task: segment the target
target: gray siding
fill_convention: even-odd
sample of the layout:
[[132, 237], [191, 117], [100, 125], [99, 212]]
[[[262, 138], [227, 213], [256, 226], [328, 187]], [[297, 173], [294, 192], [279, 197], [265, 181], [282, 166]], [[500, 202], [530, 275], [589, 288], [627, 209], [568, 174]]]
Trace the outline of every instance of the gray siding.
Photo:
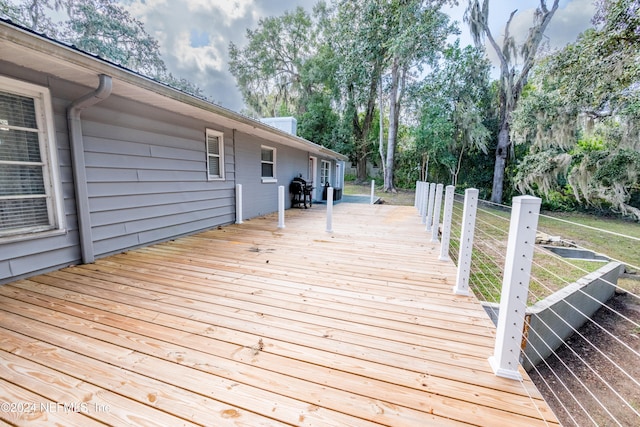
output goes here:
[[[236, 133], [235, 140], [237, 176], [237, 183], [243, 184], [243, 218], [250, 218], [278, 211], [278, 186], [285, 185], [286, 201], [286, 208], [291, 207], [290, 198], [288, 194], [288, 188], [292, 179], [301, 173], [305, 178], [307, 174], [309, 157], [307, 152], [299, 150], [286, 146], [265, 141], [249, 135]], [[262, 144], [276, 149], [276, 173], [277, 183], [261, 183], [261, 148]]]
[[[290, 208], [289, 182], [300, 173], [306, 178], [308, 174], [309, 156], [308, 152], [265, 140], [211, 123], [122, 98], [114, 95], [82, 112], [82, 122], [93, 249], [95, 256], [100, 257], [230, 223], [235, 222], [235, 183], [243, 184], [244, 219], [277, 211], [278, 185], [285, 185], [287, 196], [286, 206]], [[51, 236], [35, 235], [30, 239], [16, 241], [0, 240], [0, 283], [81, 262], [80, 244], [70, 148], [67, 128], [66, 109], [70, 102], [92, 89], [39, 74], [0, 61], [0, 74], [51, 88], [60, 178], [64, 198], [65, 232]], [[215, 129], [224, 133], [225, 149], [225, 180], [207, 180], [205, 128]], [[261, 183], [261, 144], [276, 148], [276, 183]]]
[[313, 195], [314, 199], [319, 201], [323, 199], [323, 189], [321, 185], [321, 174], [322, 160], [327, 161], [331, 164], [330, 168], [329, 181], [330, 185], [335, 187], [336, 183], [336, 161], [329, 158], [315, 155], [314, 156], [317, 160], [317, 168], [315, 176], [311, 177], [314, 184], [314, 188]]
[[65, 215], [65, 233], [32, 239], [14, 241], [8, 240], [0, 241], [0, 283], [5, 283], [31, 274], [55, 269], [80, 262], [80, 253], [72, 170], [66, 121], [66, 106], [68, 102], [65, 98], [59, 81], [32, 72], [0, 61], [0, 74], [9, 77], [50, 88], [52, 99], [53, 117], [56, 134], [56, 143], [59, 166], [59, 174], [64, 200], [63, 204]]
[[[126, 100], [113, 97], [83, 113], [83, 129], [87, 178], [94, 250], [97, 257], [230, 223], [235, 220], [235, 201], [234, 197], [235, 175], [232, 131], [220, 128], [213, 123], [207, 123]], [[209, 181], [207, 177], [205, 131], [207, 127], [225, 132], [225, 181]]]
[[[235, 178], [233, 132], [218, 126], [115, 97], [111, 97], [101, 103], [84, 111], [82, 115], [94, 250], [97, 257], [191, 233], [235, 221]], [[72, 167], [67, 129], [66, 110], [71, 100], [86, 93], [88, 89], [0, 62], [0, 74], [47, 87], [51, 90], [59, 165], [59, 172], [64, 198], [66, 232], [53, 236], [34, 235], [32, 239], [0, 243], [0, 283], [81, 262]], [[207, 127], [223, 131], [225, 135], [225, 181], [207, 181], [205, 131]]]

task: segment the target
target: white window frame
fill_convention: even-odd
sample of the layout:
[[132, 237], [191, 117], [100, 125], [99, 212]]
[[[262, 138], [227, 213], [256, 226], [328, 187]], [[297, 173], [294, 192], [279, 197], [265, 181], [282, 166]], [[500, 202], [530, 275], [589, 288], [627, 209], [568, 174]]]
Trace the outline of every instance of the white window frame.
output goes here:
[[317, 157], [311, 156], [309, 158], [309, 163], [308, 180], [312, 182], [316, 179], [317, 175]]
[[[225, 170], [224, 141], [224, 133], [222, 132], [207, 128], [206, 131], [206, 146], [207, 162], [206, 166], [207, 170], [207, 176], [209, 181], [225, 181]], [[218, 139], [218, 154], [211, 153], [209, 147], [210, 141], [210, 137], [214, 137]], [[219, 166], [219, 175], [210, 175], [210, 164], [213, 159], [217, 159]]]
[[[260, 152], [260, 165], [261, 183], [277, 183], [277, 174], [276, 170], [277, 160], [277, 149], [274, 147], [262, 145]], [[272, 176], [262, 176], [262, 164], [272, 164], [272, 172], [273, 170]], [[273, 155], [273, 159], [271, 162], [262, 160], [262, 150], [267, 150], [272, 151]]]
[[328, 181], [330, 184], [331, 176], [331, 162], [326, 160], [321, 160], [320, 177], [320, 183], [323, 188], [326, 184]]
[[[43, 179], [49, 224], [45, 226], [33, 226], [0, 231], [0, 242], [4, 243], [8, 241], [45, 237], [50, 234], [59, 234], [65, 232], [64, 200], [60, 180], [51, 96], [48, 88], [17, 80], [0, 75], [0, 91], [14, 94], [20, 96], [32, 98], [34, 102], [41, 157], [41, 162], [36, 163], [43, 169]], [[0, 160], [0, 165], [10, 163]], [[15, 196], [6, 196], [5, 199], [10, 199]]]

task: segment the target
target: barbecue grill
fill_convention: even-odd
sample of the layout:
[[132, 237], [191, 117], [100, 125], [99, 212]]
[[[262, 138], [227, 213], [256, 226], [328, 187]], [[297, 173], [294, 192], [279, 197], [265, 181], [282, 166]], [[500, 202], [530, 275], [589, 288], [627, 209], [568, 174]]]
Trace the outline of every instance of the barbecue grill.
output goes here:
[[302, 177], [299, 177], [294, 178], [289, 187], [289, 191], [292, 196], [292, 207], [302, 207], [307, 208], [307, 200], [310, 208], [312, 205], [312, 199], [313, 183], [305, 181]]

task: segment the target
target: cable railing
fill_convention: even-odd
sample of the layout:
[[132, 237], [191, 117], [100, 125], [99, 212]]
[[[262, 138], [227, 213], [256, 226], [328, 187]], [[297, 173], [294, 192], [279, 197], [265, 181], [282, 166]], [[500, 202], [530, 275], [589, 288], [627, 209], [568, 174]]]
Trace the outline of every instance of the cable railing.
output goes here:
[[[640, 240], [640, 227], [634, 224], [638, 231], [628, 234], [539, 213], [540, 200], [529, 197], [523, 202], [537, 204], [535, 215], [535, 231], [546, 232], [543, 236], [528, 239], [521, 245], [524, 254], [529, 252], [525, 314], [521, 316], [521, 331], [517, 351], [521, 353], [519, 360], [562, 423], [569, 426], [602, 425], [634, 426], [640, 423], [640, 282], [629, 278], [618, 279], [622, 271], [640, 271], [640, 251], [634, 250]], [[509, 287], [513, 280], [523, 281], [521, 275], [504, 277], [513, 262], [510, 241], [520, 231], [513, 229], [514, 215], [526, 215], [514, 200], [514, 208], [477, 200], [469, 268], [468, 286], [497, 325], [501, 312], [510, 312], [506, 301], [501, 301], [503, 282]], [[449, 258], [461, 269], [466, 260], [460, 243], [469, 236], [463, 236], [462, 222], [467, 220], [465, 195], [455, 194], [451, 216]], [[598, 254], [598, 243], [588, 244], [586, 235], [591, 233], [615, 240], [623, 248], [630, 247], [628, 260], [624, 251], [604, 257], [595, 256], [590, 260], [568, 258], [552, 251], [556, 244], [580, 255], [580, 250]], [[497, 375], [518, 379], [517, 372], [502, 372], [500, 355], [496, 354], [491, 362]], [[422, 197], [416, 193], [416, 208], [428, 211], [429, 197]], [[578, 237], [560, 235], [557, 239], [553, 234], [570, 228], [580, 230]], [[417, 190], [428, 194], [422, 185]], [[544, 236], [555, 237], [551, 243]], [[448, 226], [444, 219], [442, 229]]]

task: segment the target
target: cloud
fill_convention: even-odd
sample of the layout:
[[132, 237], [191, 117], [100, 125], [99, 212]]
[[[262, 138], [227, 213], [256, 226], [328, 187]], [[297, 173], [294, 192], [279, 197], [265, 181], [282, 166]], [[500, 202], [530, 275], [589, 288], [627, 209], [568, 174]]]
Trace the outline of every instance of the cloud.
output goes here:
[[550, 24], [546, 34], [553, 42], [552, 47], [562, 48], [567, 44], [575, 41], [577, 36], [591, 26], [591, 20], [595, 13], [595, 6], [593, 0], [573, 0], [563, 8], [559, 8]]
[[234, 78], [228, 71], [228, 48], [230, 41], [240, 46], [246, 43], [245, 36], [247, 28], [255, 28], [260, 18], [279, 15], [298, 6], [312, 7], [312, 2], [301, 0], [288, 0], [275, 2], [268, 0], [236, 0], [222, 1], [200, 0], [170, 1], [166, 0], [131, 0], [123, 4], [131, 14], [144, 23], [146, 30], [158, 40], [162, 56], [170, 72], [177, 77], [185, 78], [196, 84], [209, 96], [225, 107], [238, 111], [243, 108], [243, 102]]
[[[545, 37], [551, 48], [562, 48], [567, 44], [576, 40], [577, 35], [590, 26], [590, 22], [592, 17], [595, 12], [595, 7], [592, 0], [573, 0], [563, 7], [559, 7], [552, 18], [545, 32]], [[515, 16], [511, 28], [517, 42], [522, 43], [525, 39], [532, 24], [533, 20], [534, 8], [529, 8]]]
[[[161, 53], [169, 70], [177, 77], [185, 78], [196, 84], [209, 96], [225, 107], [238, 111], [243, 108], [243, 102], [234, 78], [228, 71], [228, 47], [230, 42], [243, 47], [246, 43], [245, 37], [247, 28], [257, 28], [259, 19], [271, 16], [279, 16], [300, 6], [310, 11], [316, 2], [307, 0], [229, 0], [225, 1], [197, 0], [170, 1], [166, 0], [121, 0], [130, 13], [145, 24], [146, 30], [158, 40]], [[546, 33], [552, 47], [560, 47], [574, 40], [579, 33], [589, 26], [589, 21], [594, 12], [593, 0], [565, 0], [563, 8], [557, 11]], [[512, 32], [519, 39], [525, 37], [531, 22], [532, 11], [539, 1], [531, 0], [517, 2], [518, 6], [509, 0], [491, 0], [490, 24], [495, 36], [500, 36], [510, 12], [517, 6], [522, 11], [513, 19]], [[460, 6], [448, 9], [453, 19], [460, 22], [462, 46], [472, 43], [467, 26], [461, 19], [467, 2], [460, 2]]]
[[[596, 10], [592, 0], [571, 0], [561, 2], [561, 5], [555, 13], [546, 29], [542, 43], [552, 50], [559, 49], [576, 40], [577, 36], [591, 25], [590, 20]], [[491, 31], [499, 46], [502, 46], [505, 26], [511, 13], [517, 9], [510, 26], [510, 33], [514, 38], [518, 47], [524, 42], [533, 23], [534, 11], [539, 2], [531, 0], [516, 2], [504, 0], [493, 0], [490, 4], [489, 22]], [[487, 53], [494, 67], [493, 78], [499, 78], [499, 60], [493, 48], [486, 42]], [[467, 44], [471, 43], [471, 38], [468, 34], [468, 26], [464, 23], [460, 25], [463, 32], [461, 40], [467, 40]], [[461, 4], [458, 9], [458, 14], [463, 12], [464, 8]], [[547, 1], [547, 6], [551, 7], [551, 1]]]
[[253, 16], [255, 19], [255, 9], [252, 0], [235, 0], [219, 1], [217, 2], [209, 0], [189, 0], [187, 3], [187, 9], [192, 14], [201, 14], [218, 13], [230, 20], [236, 20], [248, 16]]

